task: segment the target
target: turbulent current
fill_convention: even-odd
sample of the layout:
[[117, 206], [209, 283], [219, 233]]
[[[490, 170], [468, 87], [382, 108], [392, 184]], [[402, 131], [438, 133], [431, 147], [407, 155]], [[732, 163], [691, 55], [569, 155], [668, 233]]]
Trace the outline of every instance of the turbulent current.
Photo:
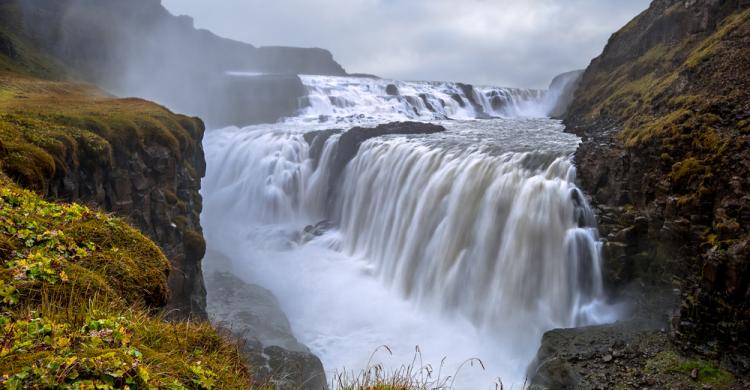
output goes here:
[[[463, 367], [455, 384], [459, 388], [491, 388], [498, 377], [506, 384], [520, 385], [545, 330], [611, 321], [614, 314], [603, 301], [600, 249], [594, 217], [582, 193], [575, 186], [575, 169], [569, 158], [580, 140], [564, 132], [558, 121], [540, 118], [548, 105], [544, 92], [470, 87], [447, 83], [411, 83], [349, 78], [303, 77], [310, 93], [298, 116], [282, 123], [208, 131], [204, 140], [209, 171], [203, 184], [204, 204], [203, 222], [209, 247], [232, 259], [234, 271], [248, 281], [268, 287], [277, 295], [298, 337], [320, 356], [328, 372], [361, 369], [379, 345], [389, 345], [395, 356], [376, 355], [374, 360], [392, 369], [411, 361], [416, 345], [435, 369], [446, 356], [443, 375], [452, 375], [467, 358], [480, 358], [486, 367]], [[425, 135], [375, 137], [365, 142], [334, 183], [330, 178], [340, 136], [333, 134], [315, 154], [303, 134], [330, 127], [330, 122], [375, 123], [398, 119], [429, 119], [446, 127], [447, 132]], [[304, 228], [325, 220], [322, 229]], [[462, 107], [453, 94], [466, 100]]]

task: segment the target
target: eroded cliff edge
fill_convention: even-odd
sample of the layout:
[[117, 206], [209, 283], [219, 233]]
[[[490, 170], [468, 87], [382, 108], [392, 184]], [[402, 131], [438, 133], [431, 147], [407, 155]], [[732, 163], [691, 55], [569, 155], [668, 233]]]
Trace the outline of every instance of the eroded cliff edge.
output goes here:
[[[629, 378], [638, 385], [675, 385], [670, 379], [647, 375], [647, 367], [660, 367], [658, 363], [680, 367], [678, 359], [693, 358], [721, 363], [713, 373], [726, 369], [743, 378], [750, 370], [747, 350], [750, 337], [750, 267], [750, 56], [750, 2], [738, 0], [722, 1], [655, 0], [648, 9], [611, 37], [601, 56], [593, 60], [585, 72], [565, 120], [568, 130], [584, 138], [575, 158], [581, 183], [597, 207], [605, 243], [606, 275], [614, 297], [632, 301], [639, 317], [659, 321], [662, 325], [651, 326], [641, 359], [626, 363], [643, 375], [640, 380], [615, 366], [625, 346], [613, 346], [614, 338], [587, 358], [565, 349], [562, 345], [576, 339], [581, 346], [592, 341], [583, 339], [602, 329], [586, 332], [554, 331], [547, 335], [540, 354], [543, 358], [557, 358], [568, 378], [559, 383], [594, 385], [607, 382], [604, 376], [587, 378], [585, 373], [608, 373], [610, 378]], [[687, 386], [699, 386], [710, 374], [691, 370], [683, 375]], [[676, 305], [670, 305], [670, 291], [677, 291]], [[682, 356], [665, 359], [664, 351]], [[729, 385], [721, 381], [709, 385], [719, 387]]]
[[0, 141], [0, 159], [3, 171], [17, 182], [51, 199], [90, 204], [124, 217], [158, 244], [173, 265], [169, 275], [170, 307], [178, 317], [193, 315], [205, 318], [205, 294], [200, 263], [205, 250], [199, 219], [201, 207], [200, 180], [206, 170], [200, 143], [204, 129], [200, 119], [174, 114], [162, 107], [139, 99], [116, 100], [86, 85], [37, 79], [10, 74], [0, 75], [0, 89], [3, 93]]

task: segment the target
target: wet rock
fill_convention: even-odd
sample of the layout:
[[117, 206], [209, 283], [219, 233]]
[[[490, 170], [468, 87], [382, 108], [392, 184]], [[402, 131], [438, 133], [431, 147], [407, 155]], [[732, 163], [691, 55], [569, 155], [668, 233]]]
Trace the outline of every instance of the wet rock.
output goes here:
[[397, 86], [393, 84], [388, 84], [386, 87], [386, 94], [390, 96], [398, 96], [399, 94], [399, 90]]
[[269, 383], [280, 389], [297, 388], [305, 390], [319, 390], [327, 388], [325, 373], [321, 362], [307, 347], [299, 342], [293, 334], [288, 319], [281, 309], [275, 296], [268, 290], [260, 286], [246, 283], [226, 270], [231, 269], [231, 260], [216, 252], [209, 252], [206, 257], [207, 310], [212, 321], [221, 328], [229, 331], [236, 337], [242, 340], [242, 353], [253, 373], [254, 379], [257, 383]]
[[[603, 236], [609, 240], [604, 249], [608, 257], [604, 271], [608, 281], [618, 281], [611, 292], [617, 296], [630, 279], [642, 281], [648, 289], [673, 284], [683, 292], [673, 329], [674, 341], [685, 349], [719, 354], [739, 367], [750, 360], [750, 313], [748, 309], [750, 254], [735, 255], [733, 248], [740, 243], [750, 241], [750, 199], [746, 199], [750, 186], [750, 127], [747, 103], [750, 99], [750, 67], [735, 54], [750, 51], [750, 26], [744, 18], [750, 3], [744, 0], [716, 1], [656, 0], [627, 26], [612, 36], [601, 56], [593, 60], [581, 78], [579, 87], [564, 120], [567, 130], [584, 138], [575, 156], [579, 182], [598, 209]], [[726, 146], [720, 150], [703, 147], [702, 141], [709, 126], [718, 143]], [[653, 76], [657, 81], [637, 91], [627, 89], [636, 82]], [[690, 67], [696, 53], [710, 41], [713, 49]], [[681, 110], [685, 110], [685, 117], [670, 117]], [[729, 27], [733, 29], [731, 34], [718, 33]], [[652, 127], [652, 121], [659, 121], [659, 129]]]
[[308, 242], [316, 237], [319, 237], [329, 230], [335, 226], [331, 221], [325, 220], [319, 222], [314, 225], [309, 225], [304, 228], [300, 237], [300, 242], [304, 243]]
[[451, 98], [458, 103], [461, 108], [462, 106], [462, 108], [466, 106], [466, 103], [460, 95], [453, 93], [455, 94], [451, 94]]

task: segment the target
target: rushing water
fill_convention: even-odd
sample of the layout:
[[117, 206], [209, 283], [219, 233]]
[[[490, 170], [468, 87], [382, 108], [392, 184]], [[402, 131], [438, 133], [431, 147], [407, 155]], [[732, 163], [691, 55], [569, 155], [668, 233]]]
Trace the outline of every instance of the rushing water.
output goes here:
[[541, 90], [475, 86], [458, 83], [442, 82], [421, 82], [333, 76], [300, 76], [309, 93], [303, 103], [305, 107], [296, 119], [310, 121], [368, 121], [375, 120], [381, 122], [409, 119], [430, 120], [490, 118], [542, 117], [551, 109], [555, 102], [555, 90], [550, 93]]
[[[603, 302], [600, 249], [593, 215], [575, 184], [575, 170], [569, 159], [580, 140], [564, 132], [558, 121], [525, 118], [497, 119], [440, 121], [449, 131], [432, 135], [379, 137], [366, 141], [348, 165], [333, 192], [329, 189], [329, 170], [339, 136], [329, 137], [318, 161], [313, 160], [303, 134], [327, 126], [308, 119], [325, 114], [350, 122], [354, 112], [367, 112], [365, 121], [412, 117], [385, 90], [388, 84], [380, 80], [364, 80], [358, 84], [348, 78], [306, 78], [311, 100], [319, 100], [285, 123], [209, 131], [204, 140], [209, 171], [204, 182], [204, 227], [209, 246], [233, 259], [234, 270], [248, 281], [264, 285], [277, 295], [298, 337], [320, 356], [327, 370], [362, 368], [378, 345], [389, 345], [396, 356], [375, 358], [389, 368], [410, 362], [417, 344], [425, 361], [437, 366], [447, 356], [444, 372], [450, 375], [466, 358], [481, 358], [487, 369], [465, 368], [456, 384], [462, 388], [491, 388], [494, 378], [519, 386], [544, 330], [610, 321], [613, 314]], [[398, 83], [400, 96], [429, 91], [431, 98], [457, 86], [452, 84]], [[319, 236], [301, 234], [304, 227], [326, 219], [335, 226]], [[525, 91], [511, 99], [526, 100]], [[454, 106], [445, 115], [460, 113]], [[382, 102], [397, 104], [388, 110]]]

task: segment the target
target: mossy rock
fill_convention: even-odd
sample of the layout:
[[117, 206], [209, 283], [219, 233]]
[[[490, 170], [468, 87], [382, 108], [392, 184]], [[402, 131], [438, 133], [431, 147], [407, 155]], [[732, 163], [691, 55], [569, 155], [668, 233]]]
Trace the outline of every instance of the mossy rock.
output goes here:
[[3, 263], [5, 269], [13, 278], [4, 278], [3, 282], [17, 290], [17, 300], [33, 301], [74, 302], [81, 304], [94, 300], [125, 305], [140, 305], [146, 307], [160, 307], [166, 304], [168, 298], [167, 279], [169, 271], [169, 263], [156, 245], [136, 230], [118, 218], [75, 204], [65, 205], [47, 202], [30, 192], [18, 188], [3, 178], [0, 193], [0, 234], [4, 248], [17, 248]]

